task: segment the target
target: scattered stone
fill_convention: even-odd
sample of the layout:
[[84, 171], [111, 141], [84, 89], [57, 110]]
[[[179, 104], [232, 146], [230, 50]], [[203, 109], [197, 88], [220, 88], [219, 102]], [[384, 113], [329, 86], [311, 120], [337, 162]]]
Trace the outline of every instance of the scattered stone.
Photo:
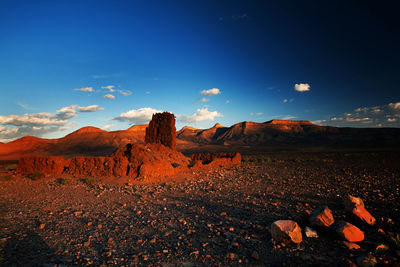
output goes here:
[[357, 267], [357, 264], [353, 262], [353, 261], [348, 258], [344, 256], [343, 256], [336, 260], [336, 261], [334, 265], [334, 266], [339, 267]]
[[332, 229], [334, 229], [339, 236], [344, 240], [348, 241], [349, 242], [360, 242], [364, 240], [364, 233], [358, 228], [350, 223], [343, 221], [337, 221], [332, 225]]
[[259, 253], [257, 251], [253, 251], [251, 255], [251, 258], [254, 260], [258, 261], [259, 259]]
[[357, 219], [365, 223], [370, 225], [374, 225], [376, 221], [376, 220], [365, 208], [365, 207], [357, 205], [352, 206], [354, 207], [348, 207], [347, 210], [348, 214], [352, 217]]
[[318, 238], [318, 234], [317, 234], [316, 230], [313, 229], [309, 227], [306, 227], [305, 230], [305, 235], [309, 238]]
[[302, 242], [302, 236], [301, 229], [298, 224], [294, 221], [288, 220], [279, 220], [272, 223], [271, 228], [271, 234], [273, 239], [278, 243], [282, 243], [288, 245], [292, 243], [293, 243], [297, 244]]
[[364, 201], [360, 198], [354, 197], [350, 195], [347, 195], [343, 200], [345, 207], [345, 209], [350, 216], [370, 225], [374, 225], [376, 221], [376, 220], [365, 208]]
[[343, 241], [343, 245], [350, 250], [359, 250], [361, 248], [358, 244], [346, 241]]
[[227, 256], [227, 258], [231, 259], [229, 260], [233, 260], [238, 257], [237, 256], [236, 254], [231, 252], [232, 253], [228, 253]]
[[364, 207], [363, 199], [359, 198], [349, 195], [348, 195], [343, 198], [344, 205], [347, 209], [347, 207], [351, 207], [355, 205]]
[[370, 252], [369, 254], [365, 254], [358, 257], [356, 259], [357, 264], [362, 267], [372, 267], [376, 265], [377, 264], [377, 260], [374, 255], [373, 256]]
[[325, 205], [318, 208], [311, 213], [309, 219], [311, 226], [316, 227], [327, 227], [331, 226], [334, 222], [334, 219], [331, 211], [328, 207], [328, 206]]
[[389, 248], [389, 246], [385, 244], [380, 244], [378, 245], [377, 245], [375, 249], [377, 252], [382, 251], [387, 251]]

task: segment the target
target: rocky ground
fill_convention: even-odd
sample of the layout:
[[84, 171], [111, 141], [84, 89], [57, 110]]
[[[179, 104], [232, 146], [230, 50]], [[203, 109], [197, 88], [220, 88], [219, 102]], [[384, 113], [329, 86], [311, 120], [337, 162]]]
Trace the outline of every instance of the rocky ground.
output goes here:
[[[338, 259], [356, 262], [366, 255], [372, 255], [379, 265], [400, 265], [400, 223], [398, 219], [400, 205], [400, 153], [393, 152], [355, 153], [297, 153], [244, 155], [242, 166], [196, 173], [186, 176], [183, 182], [169, 182], [149, 185], [141, 184], [132, 185], [92, 179], [49, 177], [33, 179], [15, 176], [8, 164], [0, 175], [0, 265], [5, 266], [55, 266], [84, 265], [105, 266], [112, 265], [125, 266], [134, 265], [207, 266], [211, 265], [228, 266], [234, 265], [273, 266], [343, 265]], [[307, 238], [303, 233], [303, 242], [294, 246], [282, 246], [271, 241], [270, 226], [275, 220], [288, 219], [301, 221], [302, 215], [324, 204], [329, 206], [336, 220], [346, 220], [342, 198], [349, 193], [363, 199], [367, 209], [377, 220], [374, 226], [356, 225], [365, 232], [365, 240], [359, 244], [361, 248], [354, 251], [349, 249], [334, 235], [328, 232], [318, 232], [319, 238]]]

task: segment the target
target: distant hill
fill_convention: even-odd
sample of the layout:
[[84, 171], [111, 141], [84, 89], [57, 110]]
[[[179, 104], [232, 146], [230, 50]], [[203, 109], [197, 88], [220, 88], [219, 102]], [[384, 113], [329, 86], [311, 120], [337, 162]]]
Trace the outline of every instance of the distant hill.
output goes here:
[[[400, 148], [400, 128], [357, 128], [322, 126], [315, 125], [308, 121], [274, 120], [261, 123], [243, 121], [226, 128], [218, 123], [208, 129], [198, 129], [186, 126], [177, 132], [177, 149], [181, 151], [196, 150], [201, 147], [215, 146], [219, 150], [233, 150], [244, 146], [262, 148], [289, 146], [300, 147], [304, 146], [345, 147]], [[54, 155], [73, 156], [77, 155], [96, 156], [109, 154], [119, 147], [128, 143], [144, 143], [146, 125], [136, 125], [124, 130], [110, 132], [94, 127], [84, 127], [58, 139], [45, 139], [29, 136], [7, 143], [0, 143], [0, 159], [17, 159], [22, 156], [35, 155]]]

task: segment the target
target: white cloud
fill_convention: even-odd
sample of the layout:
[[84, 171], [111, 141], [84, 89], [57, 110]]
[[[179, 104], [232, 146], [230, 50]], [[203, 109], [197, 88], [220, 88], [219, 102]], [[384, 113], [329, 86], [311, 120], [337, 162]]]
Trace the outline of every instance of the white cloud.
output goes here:
[[400, 117], [400, 102], [395, 103], [390, 103], [386, 105], [379, 106], [365, 107], [361, 107], [357, 108], [352, 112], [346, 112], [339, 116], [336, 116], [329, 119], [316, 121], [314, 122], [322, 125], [345, 126], [355, 127], [359, 126], [363, 127], [368, 126], [379, 127], [383, 126], [390, 127], [400, 127], [400, 122], [395, 118]]
[[296, 117], [291, 115], [287, 115], [280, 118], [283, 120], [291, 120], [296, 118]]
[[188, 123], [196, 123], [202, 121], [209, 120], [213, 120], [217, 117], [221, 117], [224, 115], [216, 111], [209, 111], [208, 108], [203, 108], [201, 109], [197, 109], [197, 111], [192, 115], [179, 115], [178, 117], [181, 122]]
[[104, 130], [108, 130], [116, 125], [114, 124], [109, 124], [105, 125], [101, 128]]
[[256, 113], [257, 116], [260, 116], [264, 114], [261, 112]]
[[77, 113], [76, 109], [77, 105], [69, 105], [71, 106], [64, 107], [58, 110], [57, 111], [57, 116], [62, 119], [69, 119], [77, 116]]
[[111, 94], [107, 94], [103, 96], [104, 98], [109, 99], [115, 99], [115, 96]]
[[142, 108], [135, 110], [131, 110], [127, 112], [123, 113], [122, 113], [117, 117], [113, 118], [113, 120], [121, 121], [126, 122], [130, 122], [138, 124], [144, 124], [148, 123], [151, 119], [153, 114], [157, 113], [162, 112], [162, 111], [147, 107], [146, 108]]
[[0, 142], [10, 142], [15, 140], [24, 136], [42, 136], [47, 133], [53, 132], [60, 131], [63, 126], [28, 126], [14, 127], [10, 127], [0, 126]]
[[389, 103], [388, 106], [393, 109], [398, 110], [400, 109], [400, 102], [396, 102], [398, 103]]
[[[18, 126], [29, 126], [34, 127], [32, 126], [54, 125], [62, 125], [66, 123], [66, 120], [61, 118], [64, 115], [60, 116], [49, 113], [35, 113], [33, 114], [15, 115], [1, 116], [0, 114], [0, 124]], [[59, 114], [63, 114], [65, 113], [61, 113]]]
[[108, 90], [107, 92], [115, 92], [115, 88], [114, 90], [115, 86], [113, 85], [109, 85], [107, 86], [103, 86], [100, 88]]
[[230, 100], [226, 100], [225, 103], [228, 104], [230, 103]]
[[220, 89], [216, 88], [211, 88], [213, 89], [204, 90], [200, 92], [200, 94], [208, 96], [221, 94], [221, 93]]
[[295, 84], [294, 89], [296, 90], [294, 91], [303, 92], [310, 91], [310, 85], [307, 83], [301, 83], [299, 84]]
[[91, 87], [84, 87], [77, 89], [72, 89], [75, 91], [89, 92], [93, 92], [93, 88]]
[[128, 96], [132, 94], [132, 92], [128, 90], [124, 91], [125, 90], [118, 90], [119, 93], [125, 96]]
[[79, 112], [95, 112], [100, 110], [104, 110], [104, 108], [100, 107], [97, 105], [91, 105], [89, 106], [83, 107], [79, 106], [77, 107]]
[[149, 91], [144, 92], [148, 95], [152, 92]]
[[[77, 116], [78, 112], [92, 112], [104, 109], [96, 105], [81, 107], [77, 105], [71, 105], [69, 106], [63, 107], [57, 110], [55, 114], [46, 112], [17, 115], [0, 116], [0, 138], [1, 142], [8, 142], [27, 135], [38, 136], [42, 136], [47, 133], [61, 131], [70, 129], [73, 124], [72, 122], [68, 122], [68, 120]], [[1, 126], [3, 125], [8, 125], [12, 127]]]

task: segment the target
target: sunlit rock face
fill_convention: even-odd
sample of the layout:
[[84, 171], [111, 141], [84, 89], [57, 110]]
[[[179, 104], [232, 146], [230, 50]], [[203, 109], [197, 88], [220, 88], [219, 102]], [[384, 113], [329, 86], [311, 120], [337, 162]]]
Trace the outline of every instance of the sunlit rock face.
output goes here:
[[159, 113], [153, 114], [152, 119], [149, 124], [149, 125], [146, 129], [145, 142], [148, 143], [161, 144], [175, 150], [176, 148], [176, 137], [175, 118], [173, 114], [166, 112], [162, 112], [164, 113]]

